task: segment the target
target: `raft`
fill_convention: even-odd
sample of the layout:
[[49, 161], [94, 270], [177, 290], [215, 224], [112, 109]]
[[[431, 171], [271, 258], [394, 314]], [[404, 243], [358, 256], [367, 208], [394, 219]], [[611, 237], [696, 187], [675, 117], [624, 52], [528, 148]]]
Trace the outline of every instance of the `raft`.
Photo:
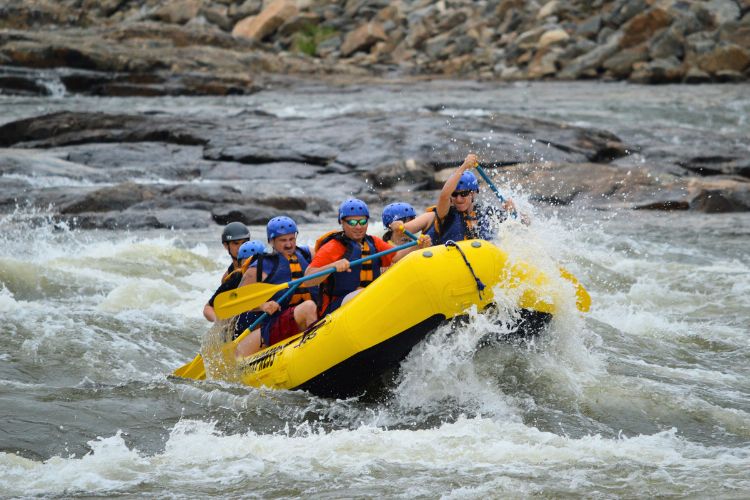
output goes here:
[[[277, 389], [304, 390], [319, 396], [343, 398], [361, 394], [374, 381], [400, 363], [417, 344], [444, 322], [466, 315], [473, 305], [481, 312], [499, 302], [517, 309], [522, 320], [519, 328], [537, 328], [549, 322], [561, 303], [560, 282], [571, 283], [575, 288], [578, 310], [588, 310], [590, 299], [584, 288], [567, 271], [561, 270], [562, 279], [556, 282], [526, 262], [510, 262], [507, 253], [492, 243], [484, 240], [469, 240], [456, 243], [452, 246], [436, 246], [414, 251], [395, 264], [349, 302], [301, 333], [246, 357], [237, 359], [217, 372], [215, 367], [209, 370], [213, 376], [238, 381], [249, 386]], [[504, 297], [494, 297], [500, 290]]]

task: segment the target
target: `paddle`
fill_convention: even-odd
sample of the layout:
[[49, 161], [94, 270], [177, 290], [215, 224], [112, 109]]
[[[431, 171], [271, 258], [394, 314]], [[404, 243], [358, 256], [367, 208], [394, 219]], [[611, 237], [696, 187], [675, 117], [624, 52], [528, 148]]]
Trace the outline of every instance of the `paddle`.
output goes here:
[[[486, 183], [496, 195], [501, 203], [505, 203], [506, 199], [505, 198], [498, 189], [488, 176], [484, 170], [479, 164], [475, 168]], [[511, 217], [515, 219], [517, 218], [517, 214], [514, 209], [511, 213]]]
[[[179, 377], [200, 380], [205, 379], [206, 375], [204, 362], [200, 352], [192, 361], [175, 370], [172, 374]], [[229, 346], [233, 351], [237, 344], [256, 328], [269, 318], [269, 314], [264, 312], [261, 316], [254, 321], [244, 332], [231, 342], [222, 347], [223, 357], [227, 359], [229, 352]], [[292, 295], [299, 285], [294, 285], [283, 295], [279, 299], [279, 303], [283, 302]]]
[[[574, 275], [561, 266], [560, 269], [560, 275], [572, 283], [576, 290], [576, 305], [581, 312], [588, 312], [590, 308], [591, 300], [590, 296], [581, 283], [576, 279]], [[484, 169], [478, 165], [475, 167], [483, 179], [496, 195], [501, 203], [505, 203], [505, 199], [498, 189], [484, 171]], [[516, 219], [517, 215], [514, 210], [511, 216]]]
[[[220, 294], [215, 298], [214, 307], [217, 317], [222, 319], [234, 316], [246, 311], [256, 308], [270, 299], [273, 295], [282, 290], [312, 279], [336, 272], [336, 268], [330, 268], [286, 283], [278, 284], [257, 283], [248, 285]], [[396, 247], [350, 262], [350, 266], [355, 266], [367, 261], [417, 245], [418, 241], [412, 241]]]

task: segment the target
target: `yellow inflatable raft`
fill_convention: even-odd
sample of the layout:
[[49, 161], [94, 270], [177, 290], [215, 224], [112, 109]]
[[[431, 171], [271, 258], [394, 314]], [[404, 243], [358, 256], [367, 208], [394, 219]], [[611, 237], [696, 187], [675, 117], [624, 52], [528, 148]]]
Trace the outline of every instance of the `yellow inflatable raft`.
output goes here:
[[[368, 384], [404, 359], [412, 348], [441, 323], [464, 314], [473, 306], [481, 310], [495, 303], [495, 293], [505, 293], [504, 302], [512, 301], [521, 310], [524, 323], [536, 327], [549, 321], [560, 302], [560, 289], [543, 273], [523, 262], [510, 263], [506, 253], [490, 242], [480, 240], [460, 241], [454, 246], [438, 246], [414, 251], [389, 269], [355, 298], [302, 333], [247, 357], [237, 359], [235, 366], [209, 367], [210, 375], [240, 381], [248, 386], [281, 389], [302, 389], [324, 397], [345, 397], [360, 394]], [[585, 289], [564, 269], [560, 274], [576, 287], [577, 307], [583, 311], [589, 310], [590, 299]]]

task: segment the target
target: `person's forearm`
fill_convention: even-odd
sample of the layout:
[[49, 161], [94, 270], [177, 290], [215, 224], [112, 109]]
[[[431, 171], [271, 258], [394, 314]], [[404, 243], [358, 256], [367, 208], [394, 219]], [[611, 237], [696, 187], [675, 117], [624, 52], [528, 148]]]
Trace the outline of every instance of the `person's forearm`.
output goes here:
[[[335, 268], [335, 264], [334, 263], [319, 267], [308, 267], [305, 273], [305, 276], [309, 276], [318, 272], [331, 268]], [[317, 278], [312, 279], [305, 282], [305, 287], [311, 287], [320, 283], [326, 280], [329, 275], [325, 275]]]
[[450, 201], [451, 195], [456, 188], [463, 172], [460, 167], [447, 179], [439, 195], [437, 206], [437, 216], [441, 219], [447, 215], [450, 208]]

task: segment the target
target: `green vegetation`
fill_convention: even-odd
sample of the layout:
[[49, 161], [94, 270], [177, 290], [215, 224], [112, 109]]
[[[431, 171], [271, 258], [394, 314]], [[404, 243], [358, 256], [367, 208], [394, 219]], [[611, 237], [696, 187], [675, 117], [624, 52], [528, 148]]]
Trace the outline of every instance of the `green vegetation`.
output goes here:
[[328, 26], [321, 26], [310, 23], [303, 25], [299, 31], [294, 34], [293, 38], [292, 49], [297, 52], [303, 53], [309, 56], [315, 56], [317, 48], [320, 43], [337, 34], [337, 30]]

